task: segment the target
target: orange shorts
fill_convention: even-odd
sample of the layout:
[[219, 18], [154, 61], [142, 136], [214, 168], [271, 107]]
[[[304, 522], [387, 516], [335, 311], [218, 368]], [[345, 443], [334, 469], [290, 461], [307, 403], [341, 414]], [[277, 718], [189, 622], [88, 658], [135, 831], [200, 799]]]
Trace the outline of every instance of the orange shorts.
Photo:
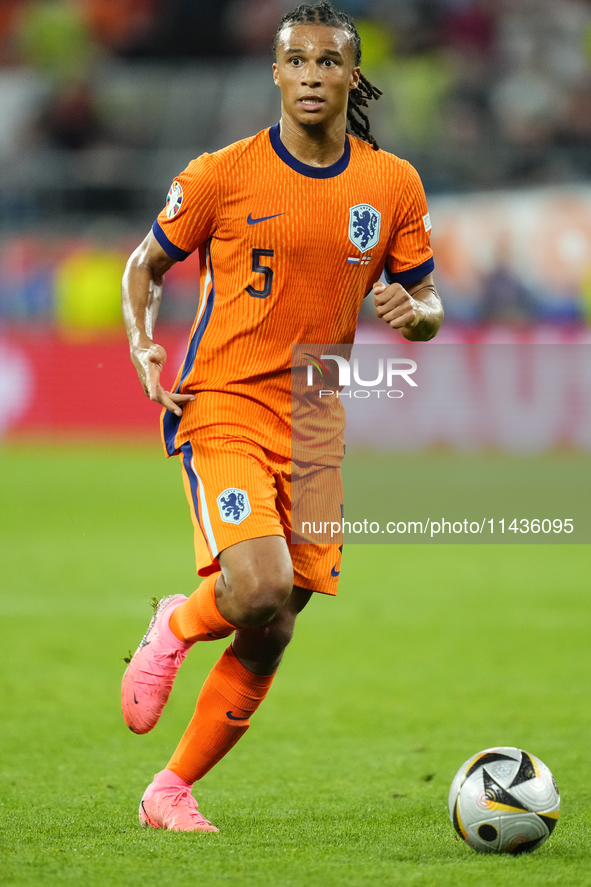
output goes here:
[[228, 436], [205, 437], [201, 435], [181, 445], [180, 452], [184, 485], [193, 520], [197, 570], [201, 577], [221, 570], [217, 555], [232, 545], [249, 539], [275, 535], [283, 536], [287, 541], [294, 569], [294, 584], [311, 591], [336, 595], [341, 565], [342, 544], [296, 544], [292, 542], [291, 523], [291, 494], [295, 471], [297, 475], [299, 499], [309, 490], [312, 495], [318, 486], [319, 477], [326, 479], [328, 473], [334, 502], [333, 513], [340, 520], [342, 512], [342, 483], [339, 468], [311, 467], [299, 468], [287, 458], [272, 453], [247, 438]]

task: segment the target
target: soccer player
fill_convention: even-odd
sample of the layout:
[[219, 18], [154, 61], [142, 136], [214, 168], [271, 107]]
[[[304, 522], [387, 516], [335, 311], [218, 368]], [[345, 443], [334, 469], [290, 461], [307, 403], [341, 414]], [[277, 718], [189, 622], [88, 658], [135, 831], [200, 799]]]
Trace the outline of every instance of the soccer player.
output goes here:
[[[194, 715], [168, 765], [154, 776], [141, 801], [139, 815], [143, 826], [190, 831], [217, 831], [198, 811], [191, 789], [239, 740], [268, 692], [299, 614], [315, 592], [336, 595], [341, 555], [338, 545], [291, 543], [290, 356], [292, 343], [353, 343], [361, 300], [373, 289], [377, 315], [409, 340], [428, 340], [438, 332], [443, 310], [434, 285], [429, 216], [421, 180], [409, 163], [378, 149], [362, 107], [380, 94], [360, 73], [360, 40], [352, 20], [325, 1], [315, 6], [301, 5], [281, 19], [275, 42], [274, 80], [282, 95], [281, 123], [192, 163], [173, 182], [166, 205], [146, 238], [130, 258], [123, 281], [123, 308], [132, 359], [147, 397], [163, 406], [162, 433], [167, 455], [180, 454], [184, 484], [193, 519], [198, 573], [204, 580], [189, 598], [177, 593], [163, 598], [123, 678], [122, 692], [123, 715], [132, 732], [146, 733], [157, 724], [182, 661], [193, 644], [235, 636], [203, 684]], [[166, 355], [153, 336], [166, 270], [198, 249], [201, 266], [200, 302], [183, 364], [172, 392], [163, 390], [159, 379]], [[384, 269], [388, 284], [378, 282]]]

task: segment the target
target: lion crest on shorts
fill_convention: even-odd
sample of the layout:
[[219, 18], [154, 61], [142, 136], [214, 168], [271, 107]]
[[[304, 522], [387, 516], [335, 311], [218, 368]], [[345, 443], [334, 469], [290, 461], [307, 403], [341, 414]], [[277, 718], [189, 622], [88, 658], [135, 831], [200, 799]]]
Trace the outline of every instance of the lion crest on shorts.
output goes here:
[[235, 488], [228, 488], [221, 493], [217, 499], [218, 506], [221, 518], [225, 523], [239, 524], [252, 513], [248, 497], [246, 491]]

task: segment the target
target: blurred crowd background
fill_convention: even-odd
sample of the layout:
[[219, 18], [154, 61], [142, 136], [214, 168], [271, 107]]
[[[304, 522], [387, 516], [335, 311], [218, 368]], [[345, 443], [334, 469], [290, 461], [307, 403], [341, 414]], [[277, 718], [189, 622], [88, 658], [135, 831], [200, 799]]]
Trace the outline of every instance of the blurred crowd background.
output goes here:
[[[42, 323], [81, 329], [103, 329], [119, 325], [118, 283], [126, 256], [144, 235], [163, 203], [172, 179], [193, 157], [254, 133], [279, 119], [279, 94], [270, 77], [271, 46], [279, 18], [296, 5], [292, 0], [45, 0], [0, 0], [0, 324]], [[336, 5], [354, 16], [363, 42], [362, 70], [385, 94], [371, 110], [372, 129], [382, 147], [412, 161], [421, 174], [430, 202], [438, 280], [446, 299], [448, 321], [460, 324], [584, 324], [591, 313], [591, 1], [580, 0], [337, 0]], [[162, 316], [169, 324], [185, 323], [193, 316], [197, 295], [197, 266], [193, 258], [171, 272]]]

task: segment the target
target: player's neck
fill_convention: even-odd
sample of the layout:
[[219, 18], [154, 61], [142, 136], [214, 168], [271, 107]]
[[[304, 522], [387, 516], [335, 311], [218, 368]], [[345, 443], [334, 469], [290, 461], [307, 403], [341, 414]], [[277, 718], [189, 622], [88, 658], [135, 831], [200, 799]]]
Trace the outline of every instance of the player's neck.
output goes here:
[[342, 157], [344, 150], [346, 130], [346, 120], [338, 120], [328, 127], [312, 126], [303, 126], [292, 120], [286, 115], [282, 115], [280, 123], [280, 135], [281, 141], [290, 154], [304, 164], [321, 168], [331, 166]]

